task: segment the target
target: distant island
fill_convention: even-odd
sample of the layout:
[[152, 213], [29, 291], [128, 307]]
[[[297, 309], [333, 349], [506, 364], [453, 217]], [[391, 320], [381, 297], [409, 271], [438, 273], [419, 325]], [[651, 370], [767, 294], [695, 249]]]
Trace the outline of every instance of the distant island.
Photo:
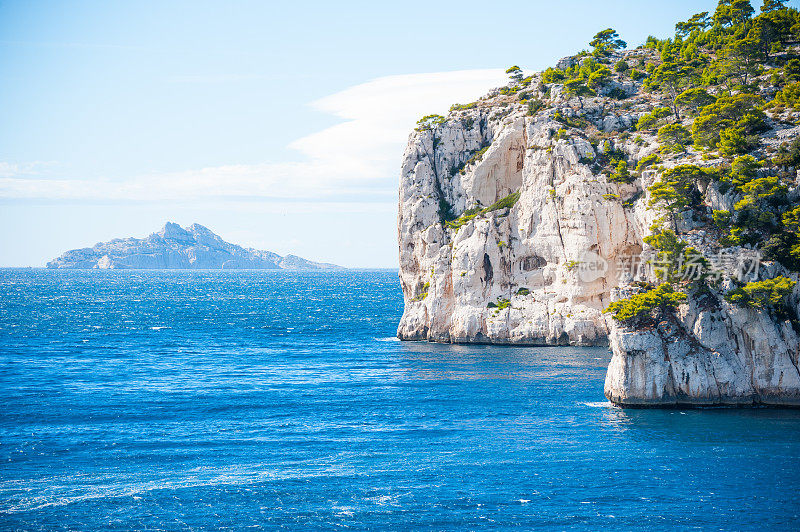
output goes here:
[[92, 247], [70, 250], [47, 263], [47, 268], [59, 269], [275, 269], [298, 270], [342, 270], [346, 268], [332, 264], [315, 262], [293, 255], [280, 256], [276, 253], [248, 248], [226, 242], [208, 228], [196, 223], [184, 228], [175, 223], [168, 222], [161, 230], [141, 239], [133, 238], [122, 238], [96, 244]]

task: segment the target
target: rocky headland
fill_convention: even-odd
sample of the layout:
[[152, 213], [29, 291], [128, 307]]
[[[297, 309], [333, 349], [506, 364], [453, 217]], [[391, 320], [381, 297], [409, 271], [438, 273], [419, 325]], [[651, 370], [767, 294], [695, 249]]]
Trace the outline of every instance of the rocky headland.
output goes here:
[[563, 59], [553, 68], [526, 77], [518, 67], [509, 68], [509, 84], [471, 103], [453, 105], [447, 116], [424, 116], [410, 136], [401, 167], [398, 226], [401, 282], [406, 304], [397, 337], [405, 340], [526, 345], [609, 345], [613, 353], [604, 392], [612, 402], [625, 406], [712, 405], [800, 405], [800, 286], [797, 282], [800, 263], [800, 146], [798, 121], [800, 101], [800, 13], [772, 1], [757, 16], [751, 7], [722, 1], [714, 14], [702, 13], [676, 25], [676, 35], [668, 40], [649, 38], [645, 45], [629, 51], [611, 28], [597, 34], [588, 51]]

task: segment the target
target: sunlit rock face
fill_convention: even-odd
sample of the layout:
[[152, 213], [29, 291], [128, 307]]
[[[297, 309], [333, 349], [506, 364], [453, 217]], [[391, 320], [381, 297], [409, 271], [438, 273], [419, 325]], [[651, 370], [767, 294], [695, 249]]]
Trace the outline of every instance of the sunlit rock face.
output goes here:
[[[563, 126], [552, 119], [553, 110], [528, 117], [527, 108], [497, 108], [489, 106], [453, 114], [438, 129], [413, 132], [402, 162], [399, 221], [400, 277], [407, 303], [398, 331], [399, 338], [455, 342], [475, 342], [541, 345], [606, 345], [609, 328], [601, 311], [608, 303], [611, 289], [618, 285], [613, 262], [641, 252], [641, 224], [634, 208], [624, 208], [622, 202], [603, 199], [610, 194], [629, 200], [640, 191], [639, 185], [610, 184], [603, 175], [593, 175], [590, 165], [597, 155], [595, 148], [584, 138], [553, 140], [553, 133]], [[470, 209], [488, 208], [512, 194], [520, 194], [515, 204], [485, 212], [454, 228], [441, 223], [443, 207], [456, 219]], [[586, 257], [597, 255], [609, 263], [597, 271], [586, 270]], [[629, 124], [636, 118], [622, 114], [614, 123]], [[591, 101], [584, 103], [586, 111], [593, 109]], [[638, 145], [626, 147], [639, 154]], [[511, 303], [502, 309], [504, 299]]]
[[[800, 338], [788, 319], [766, 309], [747, 309], [730, 304], [721, 296], [734, 285], [726, 272], [720, 285], [701, 296], [691, 293], [677, 311], [646, 326], [624, 327], [603, 312], [610, 302], [631, 293], [634, 281], [657, 282], [652, 270], [642, 267], [652, 249], [643, 241], [660, 215], [650, 204], [649, 188], [659, 177], [658, 169], [640, 169], [630, 184], [611, 182], [607, 171], [598, 171], [598, 161], [608, 160], [608, 153], [624, 154], [632, 169], [646, 157], [660, 152], [654, 132], [632, 131], [639, 117], [664, 103], [635, 83], [611, 85], [626, 98], [567, 98], [559, 84], [549, 84], [545, 93], [536, 74], [528, 86], [527, 100], [543, 100], [543, 105], [533, 110], [515, 94], [496, 90], [471, 105], [455, 107], [442, 122], [411, 133], [401, 165], [398, 229], [401, 284], [406, 306], [397, 332], [399, 339], [443, 342], [530, 345], [610, 345], [613, 355], [607, 374], [604, 394], [614, 403], [625, 406], [722, 405], [766, 404], [800, 406]], [[738, 197], [712, 183], [697, 184], [707, 211], [699, 219], [687, 212], [673, 222], [682, 239], [708, 258], [721, 250], [710, 222], [712, 210], [731, 210]], [[679, 155], [664, 155], [663, 169], [685, 164], [712, 166], [720, 163], [690, 149]], [[765, 146], [796, 137], [797, 128], [776, 122], [761, 137]], [[775, 263], [764, 263], [749, 281], [791, 274]], [[800, 283], [789, 298], [789, 313], [799, 319]], [[792, 201], [800, 202], [798, 184], [788, 191]]]
[[762, 311], [734, 307], [724, 301], [710, 302], [692, 298], [687, 305], [682, 306], [676, 318], [666, 318], [648, 330], [630, 330], [614, 325], [611, 334], [612, 359], [606, 376], [605, 394], [612, 402], [626, 406], [733, 405], [739, 406], [756, 404], [767, 405], [800, 406], [800, 373], [798, 369], [798, 354], [800, 339], [788, 321], [778, 322]]

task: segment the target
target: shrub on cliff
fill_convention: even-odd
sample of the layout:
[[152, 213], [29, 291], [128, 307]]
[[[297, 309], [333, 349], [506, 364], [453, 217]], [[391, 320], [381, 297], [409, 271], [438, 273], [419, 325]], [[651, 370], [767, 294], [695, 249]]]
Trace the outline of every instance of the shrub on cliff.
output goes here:
[[608, 28], [597, 33], [589, 44], [593, 47], [592, 55], [598, 59], [602, 59], [608, 56], [614, 51], [625, 48], [627, 46], [626, 42], [620, 39], [618, 33], [613, 28]]
[[586, 85], [583, 80], [577, 78], [575, 79], [570, 79], [564, 83], [564, 91], [569, 97], [578, 97], [581, 108], [583, 108], [583, 103], [582, 96], [592, 96], [596, 93]]
[[456, 111], [466, 110], [475, 108], [479, 105], [478, 104], [477, 102], [470, 102], [472, 103], [464, 104], [458, 104], [458, 103], [451, 105], [450, 110], [451, 112]]
[[731, 128], [737, 129], [741, 135], [753, 135], [762, 131], [767, 127], [764, 121], [765, 115], [758, 107], [764, 103], [757, 95], [747, 93], [721, 97], [714, 103], [703, 107], [694, 122], [692, 128], [692, 133], [695, 145], [700, 148], [716, 149], [720, 141], [720, 133], [724, 130]]
[[514, 192], [505, 197], [483, 210], [483, 213], [486, 213], [505, 208], [511, 208], [516, 204], [520, 197], [520, 192]]
[[771, 104], [774, 108], [778, 106], [795, 108], [799, 107], [800, 101], [800, 82], [797, 82], [785, 87], [775, 95], [775, 97]]
[[420, 119], [417, 123], [416, 131], [424, 131], [433, 130], [445, 122], [445, 118], [443, 116], [436, 114], [430, 114], [432, 115], [427, 115]]
[[738, 191], [742, 192], [742, 187], [756, 177], [757, 171], [760, 166], [757, 160], [753, 156], [748, 155], [744, 156], [738, 157], [731, 163], [731, 181]]
[[748, 283], [742, 287], [730, 291], [724, 296], [727, 301], [743, 306], [754, 308], [762, 308], [767, 307], [778, 308], [782, 306], [788, 296], [792, 291], [796, 282], [786, 277], [780, 276], [775, 278], [762, 281], [752, 282]]
[[572, 116], [572, 117], [562, 114], [560, 110], [556, 110], [553, 115], [553, 119], [569, 127], [583, 129], [587, 127], [588, 123], [586, 119], [579, 116]]
[[544, 107], [544, 103], [539, 98], [534, 98], [527, 102], [528, 111], [528, 115], [531, 116], [535, 115], [536, 113]]
[[794, 58], [786, 62], [784, 67], [784, 71], [785, 77], [787, 81], [796, 81], [800, 80], [800, 59]]
[[609, 68], [605, 66], [601, 66], [601, 67], [591, 73], [589, 77], [587, 82], [588, 86], [595, 90], [597, 90], [604, 85], [609, 82], [612, 78], [613, 74]]
[[677, 181], [667, 181], [663, 179], [655, 183], [649, 188], [650, 194], [650, 200], [647, 206], [661, 206], [668, 214], [673, 215], [685, 209], [688, 205], [687, 197], [689, 192], [685, 184]]
[[509, 299], [503, 297], [499, 297], [496, 303], [490, 301], [487, 305], [487, 309], [494, 309], [491, 316], [498, 316], [501, 311], [508, 308], [512, 308], [511, 303]]
[[565, 73], [562, 70], [550, 67], [543, 72], [541, 77], [542, 83], [557, 83], [563, 81], [566, 77]]
[[494, 211], [506, 208], [511, 208], [516, 204], [520, 197], [520, 192], [514, 192], [505, 197], [488, 207], [482, 209], [479, 207], [468, 209], [460, 216], [457, 219], [444, 222], [447, 228], [458, 229], [471, 220], [479, 216], [487, 214]]
[[630, 78], [635, 81], [638, 81], [643, 79], [646, 78], [647, 74], [637, 69], [632, 69], [629, 74]]
[[789, 183], [779, 168], [772, 169], [772, 175], [758, 171], [763, 167], [768, 168], [777, 161], [784, 162], [791, 162], [794, 156], [785, 148], [772, 160], [759, 161], [750, 155], [738, 157], [732, 162], [729, 177], [719, 183], [734, 188], [741, 198], [734, 204], [734, 208], [718, 225], [724, 233], [720, 241], [723, 245], [758, 245], [765, 260], [776, 260], [791, 270], [796, 271], [800, 265], [800, 226], [796, 227], [793, 223], [795, 204], [789, 201]]
[[692, 143], [692, 139], [691, 132], [679, 124], [669, 124], [659, 128], [657, 136], [659, 141], [662, 145], [662, 151], [667, 152], [680, 153], [686, 151], [686, 146]]
[[515, 65], [509, 68], [504, 72], [509, 75], [509, 78], [512, 83], [520, 83], [523, 78], [523, 73], [519, 66]]
[[775, 176], [765, 176], [767, 177], [755, 178], [742, 186], [742, 190], [746, 195], [745, 201], [752, 197], [753, 203], [756, 200], [766, 200], [775, 201], [784, 196], [788, 190], [786, 186], [781, 181], [779, 177]]
[[669, 229], [658, 228], [652, 235], [643, 238], [644, 242], [651, 246], [657, 253], [650, 262], [656, 276], [661, 282], [678, 283], [685, 284], [704, 281], [710, 273], [711, 265], [698, 250], [679, 239], [675, 232]]
[[729, 157], [745, 153], [755, 148], [759, 142], [756, 136], [746, 136], [744, 128], [732, 127], [720, 131], [718, 144], [719, 152], [722, 156]]
[[731, 218], [731, 212], [726, 210], [713, 210], [712, 215], [712, 219], [714, 223], [720, 230], [725, 231], [730, 228]]
[[800, 166], [800, 136], [792, 141], [790, 145], [783, 144], [779, 147], [773, 159], [773, 163], [778, 166], [787, 167], [795, 167]]
[[711, 104], [715, 102], [716, 98], [708, 93], [705, 89], [699, 88], [692, 88], [684, 91], [678, 95], [675, 102], [678, 107], [691, 115], [695, 114], [703, 107]]
[[737, 191], [745, 194], [745, 198], [736, 204], [736, 209], [739, 210], [751, 205], [758, 207], [762, 200], [775, 202], [785, 195], [788, 189], [778, 176], [767, 176], [759, 177], [757, 170], [762, 166], [754, 157], [747, 155], [735, 159], [731, 166], [731, 180]]
[[665, 119], [671, 116], [671, 112], [669, 108], [665, 107], [657, 108], [652, 111], [641, 116], [637, 122], [636, 129], [639, 130], [649, 130], [656, 129], [659, 125], [663, 123]]
[[789, 210], [782, 215], [782, 222], [787, 230], [800, 234], [800, 206], [796, 206], [791, 210]]
[[768, 260], [774, 260], [779, 262], [784, 266], [792, 271], [796, 271], [800, 270], [800, 235], [787, 232], [783, 232], [774, 235], [764, 242], [760, 249], [763, 259]]
[[652, 166], [661, 162], [661, 160], [657, 154], [651, 154], [641, 159], [638, 163], [636, 167], [636, 171], [640, 172]]
[[670, 105], [670, 112], [674, 115], [676, 119], [680, 118], [679, 111], [676, 102], [677, 97], [687, 85], [692, 85], [697, 75], [692, 65], [687, 62], [681, 62], [668, 50], [662, 51], [662, 63], [652, 70], [650, 75], [644, 84], [645, 90], [652, 91], [658, 90], [665, 95]]
[[616, 183], [629, 183], [634, 180], [635, 176], [631, 174], [628, 168], [628, 163], [624, 160], [619, 160], [616, 165], [615, 170], [608, 176], [608, 181]]
[[644, 319], [652, 317], [655, 313], [675, 309], [679, 304], [687, 299], [686, 294], [674, 291], [669, 283], [664, 283], [648, 291], [634, 295], [629, 298], [613, 302], [602, 312], [610, 313], [615, 320], [628, 324]]
[[691, 205], [695, 205], [698, 201], [697, 186], [701, 181], [711, 179], [708, 171], [695, 165], [681, 165], [664, 171], [659, 181], [655, 183], [648, 189], [650, 193], [650, 200], [647, 206], [661, 206], [669, 215], [674, 215]]

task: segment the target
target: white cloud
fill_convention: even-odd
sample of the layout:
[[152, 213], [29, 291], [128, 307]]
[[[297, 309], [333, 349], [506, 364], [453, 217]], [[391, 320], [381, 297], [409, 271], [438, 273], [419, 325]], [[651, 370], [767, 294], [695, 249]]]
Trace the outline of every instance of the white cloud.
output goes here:
[[312, 160], [340, 163], [354, 169], [361, 169], [354, 175], [365, 178], [374, 178], [376, 174], [390, 175], [399, 167], [403, 146], [416, 121], [423, 115], [438, 112], [444, 114], [453, 103], [473, 101], [493, 87], [502, 84], [506, 77], [502, 70], [470, 70], [452, 72], [391, 76], [380, 78], [348, 89], [313, 103], [314, 108], [347, 120], [342, 123], [295, 141], [289, 146], [303, 152]]
[[0, 162], [0, 178], [6, 178], [25, 175], [34, 175], [40, 173], [40, 171], [51, 165], [51, 163], [40, 161], [33, 161], [35, 162], [18, 163]]
[[435, 112], [444, 113], [452, 103], [473, 101], [490, 89], [503, 83], [505, 76], [502, 70], [468, 70], [464, 71], [387, 76], [355, 86], [312, 103], [315, 109], [342, 118], [343, 122], [289, 143], [289, 147], [299, 151], [305, 157], [301, 162], [219, 166], [171, 173], [145, 175], [124, 181], [104, 180], [40, 179], [25, 177], [29, 172], [19, 165], [0, 163], [0, 197], [7, 198], [90, 200], [135, 200], [139, 201], [212, 198], [284, 198], [329, 199], [334, 196], [386, 195], [394, 193], [394, 185], [386, 186], [385, 182], [396, 174], [407, 137], [419, 116]]

